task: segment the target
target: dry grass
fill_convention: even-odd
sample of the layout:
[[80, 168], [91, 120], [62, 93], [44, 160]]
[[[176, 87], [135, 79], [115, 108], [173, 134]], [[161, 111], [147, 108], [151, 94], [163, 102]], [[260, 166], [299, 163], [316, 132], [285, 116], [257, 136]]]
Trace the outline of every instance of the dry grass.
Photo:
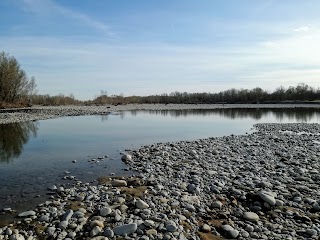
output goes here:
[[28, 107], [30, 106], [26, 103], [8, 103], [0, 102], [0, 109], [4, 109], [19, 108]]
[[219, 236], [216, 236], [210, 233], [208, 233], [198, 232], [199, 237], [203, 240], [220, 240], [223, 239]]
[[132, 196], [135, 197], [142, 198], [146, 193], [147, 187], [145, 186], [137, 186], [139, 187], [130, 188], [126, 187], [122, 187], [120, 188], [121, 192]]

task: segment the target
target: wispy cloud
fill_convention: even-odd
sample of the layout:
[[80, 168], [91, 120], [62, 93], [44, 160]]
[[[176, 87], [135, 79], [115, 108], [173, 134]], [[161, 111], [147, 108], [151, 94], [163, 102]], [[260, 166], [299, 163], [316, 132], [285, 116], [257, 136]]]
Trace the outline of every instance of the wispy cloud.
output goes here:
[[23, 4], [24, 5], [21, 5], [23, 9], [29, 11], [39, 14], [46, 14], [50, 13], [53, 14], [57, 14], [73, 19], [78, 22], [94, 29], [102, 32], [110, 36], [113, 36], [114, 34], [111, 30], [110, 26], [103, 22], [95, 19], [86, 14], [73, 10], [61, 5], [56, 2], [52, 0], [21, 0]]
[[301, 26], [299, 27], [294, 29], [295, 32], [309, 32], [310, 31], [310, 27], [308, 26]]

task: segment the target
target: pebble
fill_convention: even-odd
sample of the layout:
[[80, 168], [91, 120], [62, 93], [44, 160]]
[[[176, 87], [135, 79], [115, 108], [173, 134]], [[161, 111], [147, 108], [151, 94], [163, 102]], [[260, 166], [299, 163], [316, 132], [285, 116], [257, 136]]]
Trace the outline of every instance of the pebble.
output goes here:
[[245, 212], [243, 215], [243, 217], [244, 219], [249, 221], [256, 222], [259, 220], [259, 217], [256, 213], [252, 212]]
[[222, 202], [218, 201], [214, 201], [212, 204], [212, 207], [215, 208], [221, 208], [223, 206]]
[[131, 223], [133, 224], [126, 224], [119, 226], [115, 227], [113, 230], [114, 234], [117, 235], [123, 236], [125, 235], [129, 235], [133, 233], [137, 230], [137, 224], [135, 223]]
[[34, 211], [25, 211], [27, 212], [23, 212], [19, 214], [18, 213], [18, 217], [23, 217], [32, 216], [36, 215], [36, 212]]
[[269, 192], [264, 191], [260, 191], [259, 194], [259, 195], [262, 199], [263, 200], [270, 205], [273, 206], [276, 204], [276, 201], [273, 195]]
[[124, 180], [120, 180], [116, 179], [112, 181], [111, 184], [113, 187], [126, 187], [127, 186], [127, 182]]
[[136, 202], [136, 207], [140, 209], [144, 209], [149, 208], [149, 205], [147, 203], [140, 199], [137, 199]]

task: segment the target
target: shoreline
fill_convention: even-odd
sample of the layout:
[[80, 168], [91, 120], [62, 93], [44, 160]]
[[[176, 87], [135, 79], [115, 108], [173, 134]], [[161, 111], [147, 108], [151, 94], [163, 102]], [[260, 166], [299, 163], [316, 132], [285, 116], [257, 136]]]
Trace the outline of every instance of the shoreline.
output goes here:
[[40, 205], [36, 210], [24, 212], [21, 217], [21, 221], [12, 225], [10, 230], [6, 227], [0, 228], [0, 239], [39, 239], [43, 238], [62, 239], [117, 239], [126, 234], [131, 239], [221, 239], [225, 238], [252, 239], [301, 239], [306, 238], [317, 239], [320, 235], [320, 192], [318, 188], [320, 181], [320, 128], [319, 124], [292, 123], [288, 124], [255, 124], [257, 131], [247, 135], [217, 137], [192, 141], [153, 144], [124, 154], [122, 158], [132, 169], [140, 173], [142, 177], [115, 179], [111, 177], [101, 185], [95, 186], [85, 183], [77, 182], [74, 187], [67, 189], [57, 186], [55, 198]]
[[67, 116], [76, 116], [93, 115], [110, 114], [110, 112], [118, 112], [138, 110], [149, 110], [153, 111], [170, 110], [203, 110], [226, 109], [281, 109], [304, 108], [309, 108], [320, 109], [320, 104], [166, 104], [130, 104], [126, 105], [121, 105], [115, 106], [111, 105], [101, 106], [36, 106], [28, 108], [10, 109], [0, 110], [0, 124], [4, 124], [20, 122], [42, 120], [62, 117]]

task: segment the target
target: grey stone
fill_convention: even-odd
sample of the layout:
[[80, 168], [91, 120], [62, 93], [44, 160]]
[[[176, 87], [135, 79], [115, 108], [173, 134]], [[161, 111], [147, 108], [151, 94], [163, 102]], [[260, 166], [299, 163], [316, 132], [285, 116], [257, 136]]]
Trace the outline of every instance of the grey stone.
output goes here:
[[65, 211], [67, 212], [63, 215], [62, 220], [65, 221], [69, 221], [71, 218], [73, 214], [74, 213], [72, 209], [67, 210], [69, 211]]
[[62, 229], [66, 229], [68, 226], [68, 221], [61, 221], [59, 225], [59, 228]]
[[14, 234], [10, 236], [10, 240], [25, 240], [25, 237], [23, 235], [19, 234]]
[[243, 217], [244, 219], [249, 221], [256, 222], [259, 220], [259, 217], [256, 213], [252, 212], [245, 212], [243, 215]]
[[259, 195], [261, 198], [263, 200], [271, 206], [274, 206], [276, 203], [276, 201], [273, 195], [269, 192], [263, 191], [263, 190], [259, 192]]
[[90, 232], [90, 236], [93, 237], [98, 235], [98, 233], [99, 235], [101, 231], [102, 231], [100, 227], [99, 226], [95, 226]]
[[131, 223], [133, 224], [126, 224], [119, 226], [115, 227], [113, 230], [114, 234], [117, 235], [123, 236], [125, 235], [129, 235], [133, 233], [137, 230], [137, 224], [135, 223]]
[[36, 215], [36, 212], [34, 211], [25, 211], [27, 212], [23, 212], [18, 215], [18, 217], [25, 217], [32, 216]]
[[109, 238], [113, 238], [114, 237], [114, 233], [110, 228], [106, 228], [104, 232], [104, 236]]
[[142, 209], [150, 208], [149, 207], [149, 205], [147, 203], [140, 199], [137, 199], [136, 202], [136, 204], [135, 204], [137, 208]]

